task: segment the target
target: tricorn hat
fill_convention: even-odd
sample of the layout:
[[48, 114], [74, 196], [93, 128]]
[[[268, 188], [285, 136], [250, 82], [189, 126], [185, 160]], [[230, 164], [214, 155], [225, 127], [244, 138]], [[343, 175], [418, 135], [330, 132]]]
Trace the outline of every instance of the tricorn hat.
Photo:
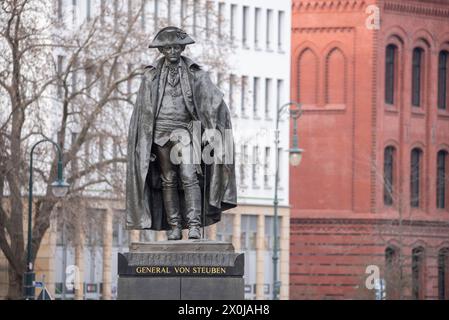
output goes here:
[[188, 45], [196, 42], [185, 32], [181, 29], [173, 26], [169, 26], [162, 29], [158, 32], [152, 42], [149, 46], [149, 48], [154, 48], [163, 47], [163, 46], [176, 44], [183, 45]]

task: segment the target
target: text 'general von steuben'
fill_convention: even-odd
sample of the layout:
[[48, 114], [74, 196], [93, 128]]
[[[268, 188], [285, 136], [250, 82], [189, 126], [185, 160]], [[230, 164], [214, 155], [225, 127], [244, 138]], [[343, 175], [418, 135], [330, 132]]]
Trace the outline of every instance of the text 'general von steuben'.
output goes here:
[[198, 274], [205, 274], [209, 275], [214, 274], [226, 274], [226, 267], [216, 267], [196, 266], [192, 267], [188, 266], [171, 267], [165, 266], [140, 266], [135, 268], [135, 272], [138, 274]]

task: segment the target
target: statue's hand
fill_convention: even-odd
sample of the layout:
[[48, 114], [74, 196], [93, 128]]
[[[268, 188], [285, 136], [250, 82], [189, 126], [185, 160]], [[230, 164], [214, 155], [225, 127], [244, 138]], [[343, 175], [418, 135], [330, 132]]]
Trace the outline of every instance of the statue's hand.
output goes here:
[[153, 153], [151, 153], [150, 156], [150, 162], [154, 162], [156, 159], [156, 155]]

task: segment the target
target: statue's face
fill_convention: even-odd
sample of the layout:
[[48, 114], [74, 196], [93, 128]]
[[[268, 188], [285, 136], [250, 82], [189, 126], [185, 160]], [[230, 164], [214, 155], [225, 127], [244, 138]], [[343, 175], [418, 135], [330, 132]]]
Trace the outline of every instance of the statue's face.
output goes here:
[[176, 63], [180, 60], [181, 54], [184, 50], [185, 48], [186, 47], [178, 44], [173, 44], [175, 45], [168, 45], [161, 48], [160, 47], [160, 52], [164, 55], [166, 60], [172, 63]]

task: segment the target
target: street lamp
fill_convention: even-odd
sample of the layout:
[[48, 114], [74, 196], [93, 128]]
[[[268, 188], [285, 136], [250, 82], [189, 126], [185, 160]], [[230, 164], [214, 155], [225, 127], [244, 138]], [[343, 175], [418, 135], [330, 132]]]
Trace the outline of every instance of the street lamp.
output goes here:
[[[275, 184], [274, 207], [274, 216], [273, 229], [274, 233], [273, 246], [273, 300], [277, 300], [280, 288], [280, 280], [278, 282], [277, 271], [279, 256], [278, 232], [277, 228], [278, 222], [278, 190], [279, 168], [279, 121], [283, 112], [287, 110], [291, 119], [293, 119], [293, 141], [292, 148], [288, 149], [289, 155], [289, 161], [292, 166], [298, 166], [302, 159], [302, 154], [305, 150], [300, 149], [298, 145], [297, 119], [301, 116], [302, 112], [300, 103], [294, 102], [288, 102], [280, 107], [277, 112], [276, 119], [275, 144], [276, 144], [275, 153], [276, 151]], [[290, 106], [294, 107], [287, 109]]]
[[34, 268], [32, 260], [32, 209], [33, 187], [33, 152], [37, 145], [44, 142], [50, 142], [57, 148], [58, 154], [58, 176], [56, 181], [51, 184], [53, 194], [57, 197], [63, 197], [68, 193], [69, 184], [64, 181], [63, 174], [62, 152], [59, 145], [53, 141], [48, 139], [44, 139], [34, 144], [31, 149], [30, 156], [29, 183], [29, 193], [28, 216], [28, 227], [27, 260], [27, 265], [24, 277], [25, 283], [24, 288], [25, 300], [34, 300], [35, 296], [35, 290], [34, 283], [35, 277]]

